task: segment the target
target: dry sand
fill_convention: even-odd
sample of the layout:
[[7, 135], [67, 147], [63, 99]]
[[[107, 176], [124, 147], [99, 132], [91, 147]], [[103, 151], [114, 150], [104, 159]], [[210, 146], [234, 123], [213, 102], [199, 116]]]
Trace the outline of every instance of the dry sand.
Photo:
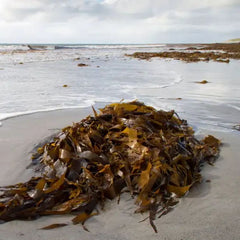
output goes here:
[[[137, 239], [141, 240], [149, 239], [153, 240], [157, 239], [168, 240], [223, 240], [227, 239], [229, 240], [240, 239], [240, 199], [239, 184], [240, 180], [239, 167], [239, 148], [240, 136], [239, 132], [217, 132], [201, 130], [199, 134], [212, 134], [221, 139], [223, 144], [219, 158], [214, 166], [205, 166], [202, 171], [203, 179], [202, 184], [195, 186], [188, 195], [184, 197], [174, 210], [165, 216], [155, 221], [158, 231], [157, 235], [152, 229], [147, 221], [141, 223], [137, 223], [148, 215], [134, 214], [136, 207], [132, 198], [127, 194], [123, 194], [119, 206], [116, 200], [108, 201], [104, 209], [100, 215], [93, 217], [86, 222], [86, 226], [91, 232], [84, 231], [80, 225], [72, 225], [71, 220], [72, 216], [56, 216], [42, 217], [34, 221], [14, 221], [6, 223], [0, 225], [0, 240], [31, 239], [40, 239], [47, 240], [60, 239], [77, 240], [82, 239], [87, 240], [116, 239], [120, 240], [129, 239]], [[36, 144], [65, 126], [80, 120], [92, 111], [89, 109], [74, 110], [67, 110], [33, 114], [14, 118], [3, 121], [3, 125], [0, 129], [0, 157], [1, 155], [0, 182], [1, 186], [27, 180], [34, 174], [31, 169], [26, 170], [26, 166], [30, 163], [30, 153]], [[54, 223], [69, 223], [70, 225], [63, 228], [50, 230], [38, 230], [42, 227]]]

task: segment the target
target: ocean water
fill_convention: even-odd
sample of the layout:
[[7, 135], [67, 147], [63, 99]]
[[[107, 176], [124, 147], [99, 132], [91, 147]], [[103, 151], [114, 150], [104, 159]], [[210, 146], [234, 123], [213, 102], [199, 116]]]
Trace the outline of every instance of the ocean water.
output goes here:
[[[93, 105], [97, 106], [122, 100], [129, 101], [137, 99], [158, 108], [166, 110], [175, 109], [181, 117], [186, 118], [195, 126], [231, 131], [233, 126], [240, 121], [240, 77], [238, 69], [239, 61], [232, 61], [228, 64], [212, 62], [206, 63], [184, 63], [179, 61], [155, 59], [149, 61], [134, 59], [124, 55], [139, 51], [163, 51], [168, 50], [169, 46], [162, 44], [156, 45], [36, 45], [0, 45], [0, 121], [10, 117], [42, 111], [47, 111], [59, 109], [87, 107]], [[208, 80], [209, 84], [203, 85], [194, 83], [204, 79]], [[84, 67], [77, 67], [80, 62], [88, 65]], [[34, 51], [29, 48], [34, 48]]]

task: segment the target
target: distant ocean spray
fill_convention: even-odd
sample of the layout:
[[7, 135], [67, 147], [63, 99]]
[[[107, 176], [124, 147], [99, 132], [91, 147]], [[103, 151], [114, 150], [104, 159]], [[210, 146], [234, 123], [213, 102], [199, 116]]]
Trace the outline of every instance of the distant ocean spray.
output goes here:
[[127, 49], [148, 48], [153, 48], [167, 46], [164, 44], [0, 44], [0, 52], [7, 51], [14, 51], [39, 50], [49, 50], [70, 49], [79, 49], [83, 48], [92, 49]]

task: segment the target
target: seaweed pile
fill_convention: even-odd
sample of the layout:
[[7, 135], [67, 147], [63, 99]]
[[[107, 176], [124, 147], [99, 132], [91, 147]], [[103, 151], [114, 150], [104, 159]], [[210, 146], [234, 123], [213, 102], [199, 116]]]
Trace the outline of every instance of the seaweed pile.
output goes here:
[[236, 59], [240, 59], [240, 53], [225, 53], [207, 52], [203, 52], [199, 51], [189, 52], [174, 51], [170, 52], [155, 52], [157, 53], [151, 52], [136, 52], [132, 54], [125, 56], [128, 56], [136, 58], [148, 60], [155, 57], [164, 58], [171, 58], [177, 60], [181, 60], [189, 63], [190, 62], [197, 62], [202, 61], [207, 62], [211, 60], [218, 62], [223, 62], [228, 63], [230, 62], [230, 58]]
[[[194, 47], [189, 47], [182, 50], [174, 51], [171, 50], [175, 49], [168, 49], [170, 50], [172, 51], [157, 52], [136, 52], [132, 54], [126, 54], [126, 56], [142, 59], [149, 60], [149, 59], [157, 57], [162, 58], [171, 58], [177, 60], [181, 60], [189, 63], [190, 62], [197, 62], [202, 61], [207, 62], [211, 60], [214, 61], [218, 62], [229, 63], [231, 58], [232, 59], [240, 59], [240, 44], [238, 43], [233, 43], [231, 44], [212, 44], [198, 45], [197, 44], [198, 48]], [[198, 50], [196, 51], [191, 51], [193, 50]], [[187, 50], [192, 50], [190, 51]]]
[[[72, 219], [73, 224], [84, 223], [89, 217], [98, 214], [98, 206], [103, 207], [106, 199], [112, 199], [118, 196], [124, 191], [128, 191], [136, 200], [137, 207], [136, 212], [142, 212], [149, 211], [149, 219], [153, 229], [158, 232], [153, 222], [157, 214], [161, 216], [171, 210], [181, 197], [187, 193], [193, 184], [201, 180], [200, 169], [202, 163], [207, 162], [212, 163], [219, 154], [220, 141], [214, 137], [210, 135], [200, 141], [194, 137], [194, 132], [185, 120], [180, 119], [174, 111], [158, 111], [151, 107], [135, 101], [128, 103], [115, 103], [107, 106], [98, 113], [94, 109], [94, 116], [89, 116], [81, 121], [63, 129], [61, 133], [51, 141], [38, 148], [38, 152], [33, 155], [33, 161], [38, 162], [37, 167], [41, 175], [33, 177], [27, 182], [5, 187], [0, 187], [0, 220], [4, 222], [16, 219], [25, 219], [30, 220], [44, 215], [67, 214], [71, 213], [76, 216]], [[65, 224], [54, 224], [44, 228], [48, 229], [67, 225]]]

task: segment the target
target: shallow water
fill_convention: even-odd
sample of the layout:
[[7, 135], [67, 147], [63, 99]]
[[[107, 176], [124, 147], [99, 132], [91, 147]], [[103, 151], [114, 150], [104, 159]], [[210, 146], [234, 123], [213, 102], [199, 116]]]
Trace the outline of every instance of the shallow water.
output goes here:
[[[238, 67], [240, 61], [232, 61], [228, 64], [215, 62], [203, 63], [186, 63], [178, 61], [154, 59], [150, 61], [140, 60], [127, 57], [123, 54], [138, 51], [164, 51], [167, 47], [163, 45], [154, 46], [110, 45], [94, 45], [81, 47], [72, 47], [55, 50], [51, 48], [40, 51], [26, 51], [26, 45], [21, 49], [0, 47], [0, 84], [0, 119], [33, 112], [69, 108], [74, 108], [90, 106], [95, 104], [113, 102], [123, 100], [128, 101], [137, 99], [158, 108], [168, 110], [175, 109], [181, 117], [186, 118], [193, 125], [202, 128], [217, 129], [225, 131], [231, 131], [233, 125], [239, 124], [240, 114], [240, 83]], [[203, 85], [194, 82], [206, 79], [210, 83]], [[78, 67], [77, 63], [86, 63], [87, 67]], [[63, 87], [66, 83], [67, 87]]]

